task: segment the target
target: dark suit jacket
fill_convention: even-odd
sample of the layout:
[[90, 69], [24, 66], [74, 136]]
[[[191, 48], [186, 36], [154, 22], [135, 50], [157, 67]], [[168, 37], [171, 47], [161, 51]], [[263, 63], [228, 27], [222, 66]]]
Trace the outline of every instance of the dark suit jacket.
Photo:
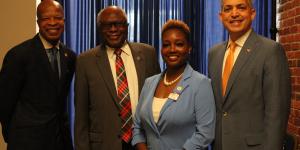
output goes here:
[[41, 41], [37, 34], [33, 39], [28, 40], [18, 45], [10, 50], [5, 57], [0, 76], [0, 103], [0, 117], [5, 139], [8, 143], [8, 149], [15, 150], [35, 150], [72, 149], [66, 111], [67, 98], [71, 81], [73, 76], [75, 65], [76, 56], [73, 52], [60, 44], [61, 77], [59, 81], [54, 75], [45, 50]]
[[281, 150], [289, 113], [291, 91], [290, 76], [289, 69], [285, 53], [281, 45], [273, 41], [258, 35], [252, 31], [241, 50], [235, 63], [229, 79], [225, 96], [222, 96], [222, 87], [221, 85], [223, 60], [226, 49], [227, 42], [217, 45], [210, 50], [209, 55], [209, 75], [211, 79], [216, 102], [217, 113], [215, 150], [246, 150], [250, 149], [261, 150]]
[[[115, 86], [106, 50], [104, 45], [100, 45], [78, 56], [75, 77], [75, 146], [76, 150], [122, 150], [122, 145], [121, 140], [118, 135], [120, 134], [121, 124], [118, 106], [115, 102], [117, 99], [117, 95]], [[140, 91], [146, 78], [160, 72], [156, 54], [154, 48], [148, 45], [140, 43], [128, 43], [132, 53], [138, 77], [139, 89]]]

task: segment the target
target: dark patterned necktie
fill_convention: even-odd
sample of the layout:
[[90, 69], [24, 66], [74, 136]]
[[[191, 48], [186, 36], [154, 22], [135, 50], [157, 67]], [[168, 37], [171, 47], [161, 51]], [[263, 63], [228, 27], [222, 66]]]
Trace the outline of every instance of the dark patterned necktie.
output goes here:
[[117, 49], [113, 52], [116, 54], [116, 60], [115, 62], [116, 66], [117, 86], [117, 95], [119, 100], [120, 110], [120, 116], [122, 121], [121, 136], [122, 140], [123, 140], [128, 143], [131, 140], [132, 136], [132, 115], [130, 98], [128, 85], [127, 78], [123, 61], [121, 57], [122, 50], [121, 49]]
[[55, 47], [54, 47], [50, 49], [49, 48], [50, 52], [51, 62], [50, 60], [51, 66], [52, 68], [54, 73], [59, 80], [59, 75], [58, 64], [57, 55], [58, 49]]

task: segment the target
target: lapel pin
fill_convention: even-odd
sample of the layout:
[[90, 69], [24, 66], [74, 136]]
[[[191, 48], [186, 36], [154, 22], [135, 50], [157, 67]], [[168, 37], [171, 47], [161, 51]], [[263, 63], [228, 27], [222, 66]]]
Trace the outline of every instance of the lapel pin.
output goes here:
[[181, 91], [182, 89], [181, 85], [180, 87], [179, 85], [177, 88], [178, 91]]

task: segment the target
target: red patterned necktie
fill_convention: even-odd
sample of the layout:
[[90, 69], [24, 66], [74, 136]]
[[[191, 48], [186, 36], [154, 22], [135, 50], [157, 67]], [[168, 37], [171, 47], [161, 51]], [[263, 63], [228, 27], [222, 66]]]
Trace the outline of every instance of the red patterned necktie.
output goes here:
[[132, 115], [130, 98], [128, 85], [126, 73], [123, 61], [121, 57], [122, 50], [121, 49], [117, 49], [113, 52], [116, 54], [116, 60], [115, 62], [116, 66], [117, 86], [117, 95], [119, 100], [120, 112], [120, 117], [122, 121], [121, 136], [122, 140], [123, 140], [128, 143], [131, 140], [132, 136]]

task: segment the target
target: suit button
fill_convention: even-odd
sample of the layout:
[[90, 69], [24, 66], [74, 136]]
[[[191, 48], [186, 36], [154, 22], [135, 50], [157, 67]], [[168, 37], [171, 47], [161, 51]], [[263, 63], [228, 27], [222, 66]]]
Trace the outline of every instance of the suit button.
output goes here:
[[223, 112], [223, 116], [226, 117], [228, 116], [228, 113], [227, 112]]

